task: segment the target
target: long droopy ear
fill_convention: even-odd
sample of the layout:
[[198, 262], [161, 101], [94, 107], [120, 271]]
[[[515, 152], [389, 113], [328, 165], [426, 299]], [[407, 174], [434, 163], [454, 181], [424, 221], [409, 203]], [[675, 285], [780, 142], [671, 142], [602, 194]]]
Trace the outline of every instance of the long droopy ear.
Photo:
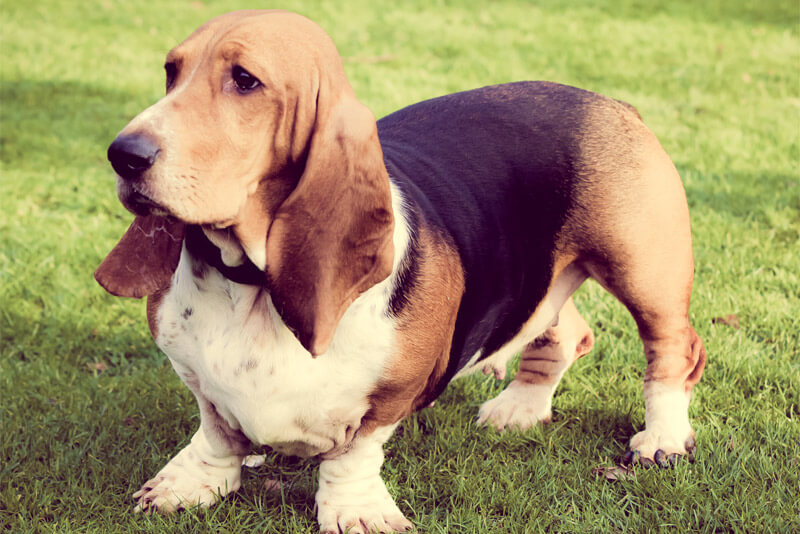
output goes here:
[[149, 215], [137, 216], [119, 242], [106, 257], [95, 272], [95, 278], [101, 286], [113, 295], [138, 298], [152, 294], [168, 286], [179, 260], [185, 229], [185, 223], [164, 216]]
[[283, 319], [304, 347], [316, 356], [325, 352], [333, 339], [336, 326], [350, 304], [363, 292], [390, 275], [393, 261], [393, 219], [389, 182], [378, 137], [374, 115], [354, 98], [348, 96], [335, 103], [330, 113], [318, 114], [304, 171], [296, 188], [278, 209], [268, 233], [266, 270], [272, 299]]

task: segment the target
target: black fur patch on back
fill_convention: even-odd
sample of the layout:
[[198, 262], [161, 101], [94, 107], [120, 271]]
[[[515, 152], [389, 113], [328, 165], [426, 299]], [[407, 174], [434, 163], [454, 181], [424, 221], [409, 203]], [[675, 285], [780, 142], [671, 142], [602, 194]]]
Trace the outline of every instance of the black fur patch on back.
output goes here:
[[587, 107], [606, 98], [587, 91], [546, 82], [520, 82], [449, 95], [412, 105], [378, 121], [378, 130], [388, 171], [413, 212], [417, 210], [434, 231], [439, 232], [458, 249], [465, 273], [465, 291], [457, 317], [449, 365], [440, 389], [478, 351], [486, 358], [515, 336], [546, 294], [552, 275], [555, 243], [571, 206], [582, 144], [583, 123]]

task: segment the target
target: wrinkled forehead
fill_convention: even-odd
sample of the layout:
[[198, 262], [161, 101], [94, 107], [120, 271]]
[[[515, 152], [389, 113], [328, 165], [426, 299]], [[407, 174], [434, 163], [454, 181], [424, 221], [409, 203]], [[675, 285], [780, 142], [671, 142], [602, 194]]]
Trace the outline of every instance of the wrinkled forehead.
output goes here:
[[235, 60], [244, 55], [258, 55], [271, 57], [272, 60], [299, 66], [312, 62], [329, 61], [338, 56], [335, 46], [329, 36], [316, 24], [302, 16], [288, 12], [276, 10], [247, 10], [229, 13], [216, 17], [199, 28], [186, 39], [167, 54], [167, 62], [180, 62], [201, 57], [216, 56], [226, 60]]

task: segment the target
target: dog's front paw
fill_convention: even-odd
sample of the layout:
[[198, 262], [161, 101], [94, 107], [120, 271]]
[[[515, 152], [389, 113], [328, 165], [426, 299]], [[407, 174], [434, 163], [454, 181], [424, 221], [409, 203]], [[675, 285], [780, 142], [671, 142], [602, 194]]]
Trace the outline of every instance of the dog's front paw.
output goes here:
[[380, 477], [376, 476], [366, 480], [341, 484], [323, 480], [316, 494], [317, 514], [321, 532], [327, 534], [337, 534], [341, 533], [358, 534], [401, 532], [413, 530], [413, 525], [403, 515], [393, 500]]
[[235, 489], [223, 489], [218, 486], [219, 491], [213, 489], [210, 485], [191, 479], [180, 478], [168, 473], [160, 474], [145, 483], [140, 490], [132, 495], [137, 502], [134, 512], [152, 512], [169, 513], [197, 506], [208, 508], [216, 503], [220, 496], [224, 496], [228, 491], [235, 491]]
[[551, 405], [552, 401], [553, 387], [548, 385], [537, 385], [512, 382], [508, 387], [495, 398], [485, 402], [480, 408], [477, 423], [481, 425], [491, 425], [499, 430], [515, 428], [521, 430], [529, 429], [540, 422], [549, 422], [552, 416]]
[[412, 523], [406, 519], [383, 487], [384, 497], [378, 492], [370, 498], [357, 503], [328, 500], [325, 495], [317, 495], [318, 519], [321, 533], [330, 534], [338, 534], [346, 532], [350, 534], [368, 534], [374, 532], [386, 533], [411, 531], [413, 527]]
[[171, 460], [155, 477], [144, 484], [132, 497], [137, 501], [135, 512], [156, 512], [167, 513], [196, 506], [209, 507], [216, 503], [218, 499], [239, 489], [241, 478], [241, 457], [233, 457], [208, 461], [200, 458], [192, 449], [190, 444]]

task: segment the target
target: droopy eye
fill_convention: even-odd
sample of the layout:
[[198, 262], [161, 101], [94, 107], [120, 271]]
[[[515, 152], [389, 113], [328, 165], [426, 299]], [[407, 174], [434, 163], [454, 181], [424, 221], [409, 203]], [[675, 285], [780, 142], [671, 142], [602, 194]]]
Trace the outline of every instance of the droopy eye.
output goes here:
[[232, 73], [232, 77], [237, 89], [241, 93], [247, 93], [257, 88], [261, 83], [257, 78], [238, 65], [233, 67]]
[[177, 65], [173, 62], [169, 62], [164, 65], [166, 76], [166, 86], [167, 92], [171, 88], [175, 81], [177, 73]]

